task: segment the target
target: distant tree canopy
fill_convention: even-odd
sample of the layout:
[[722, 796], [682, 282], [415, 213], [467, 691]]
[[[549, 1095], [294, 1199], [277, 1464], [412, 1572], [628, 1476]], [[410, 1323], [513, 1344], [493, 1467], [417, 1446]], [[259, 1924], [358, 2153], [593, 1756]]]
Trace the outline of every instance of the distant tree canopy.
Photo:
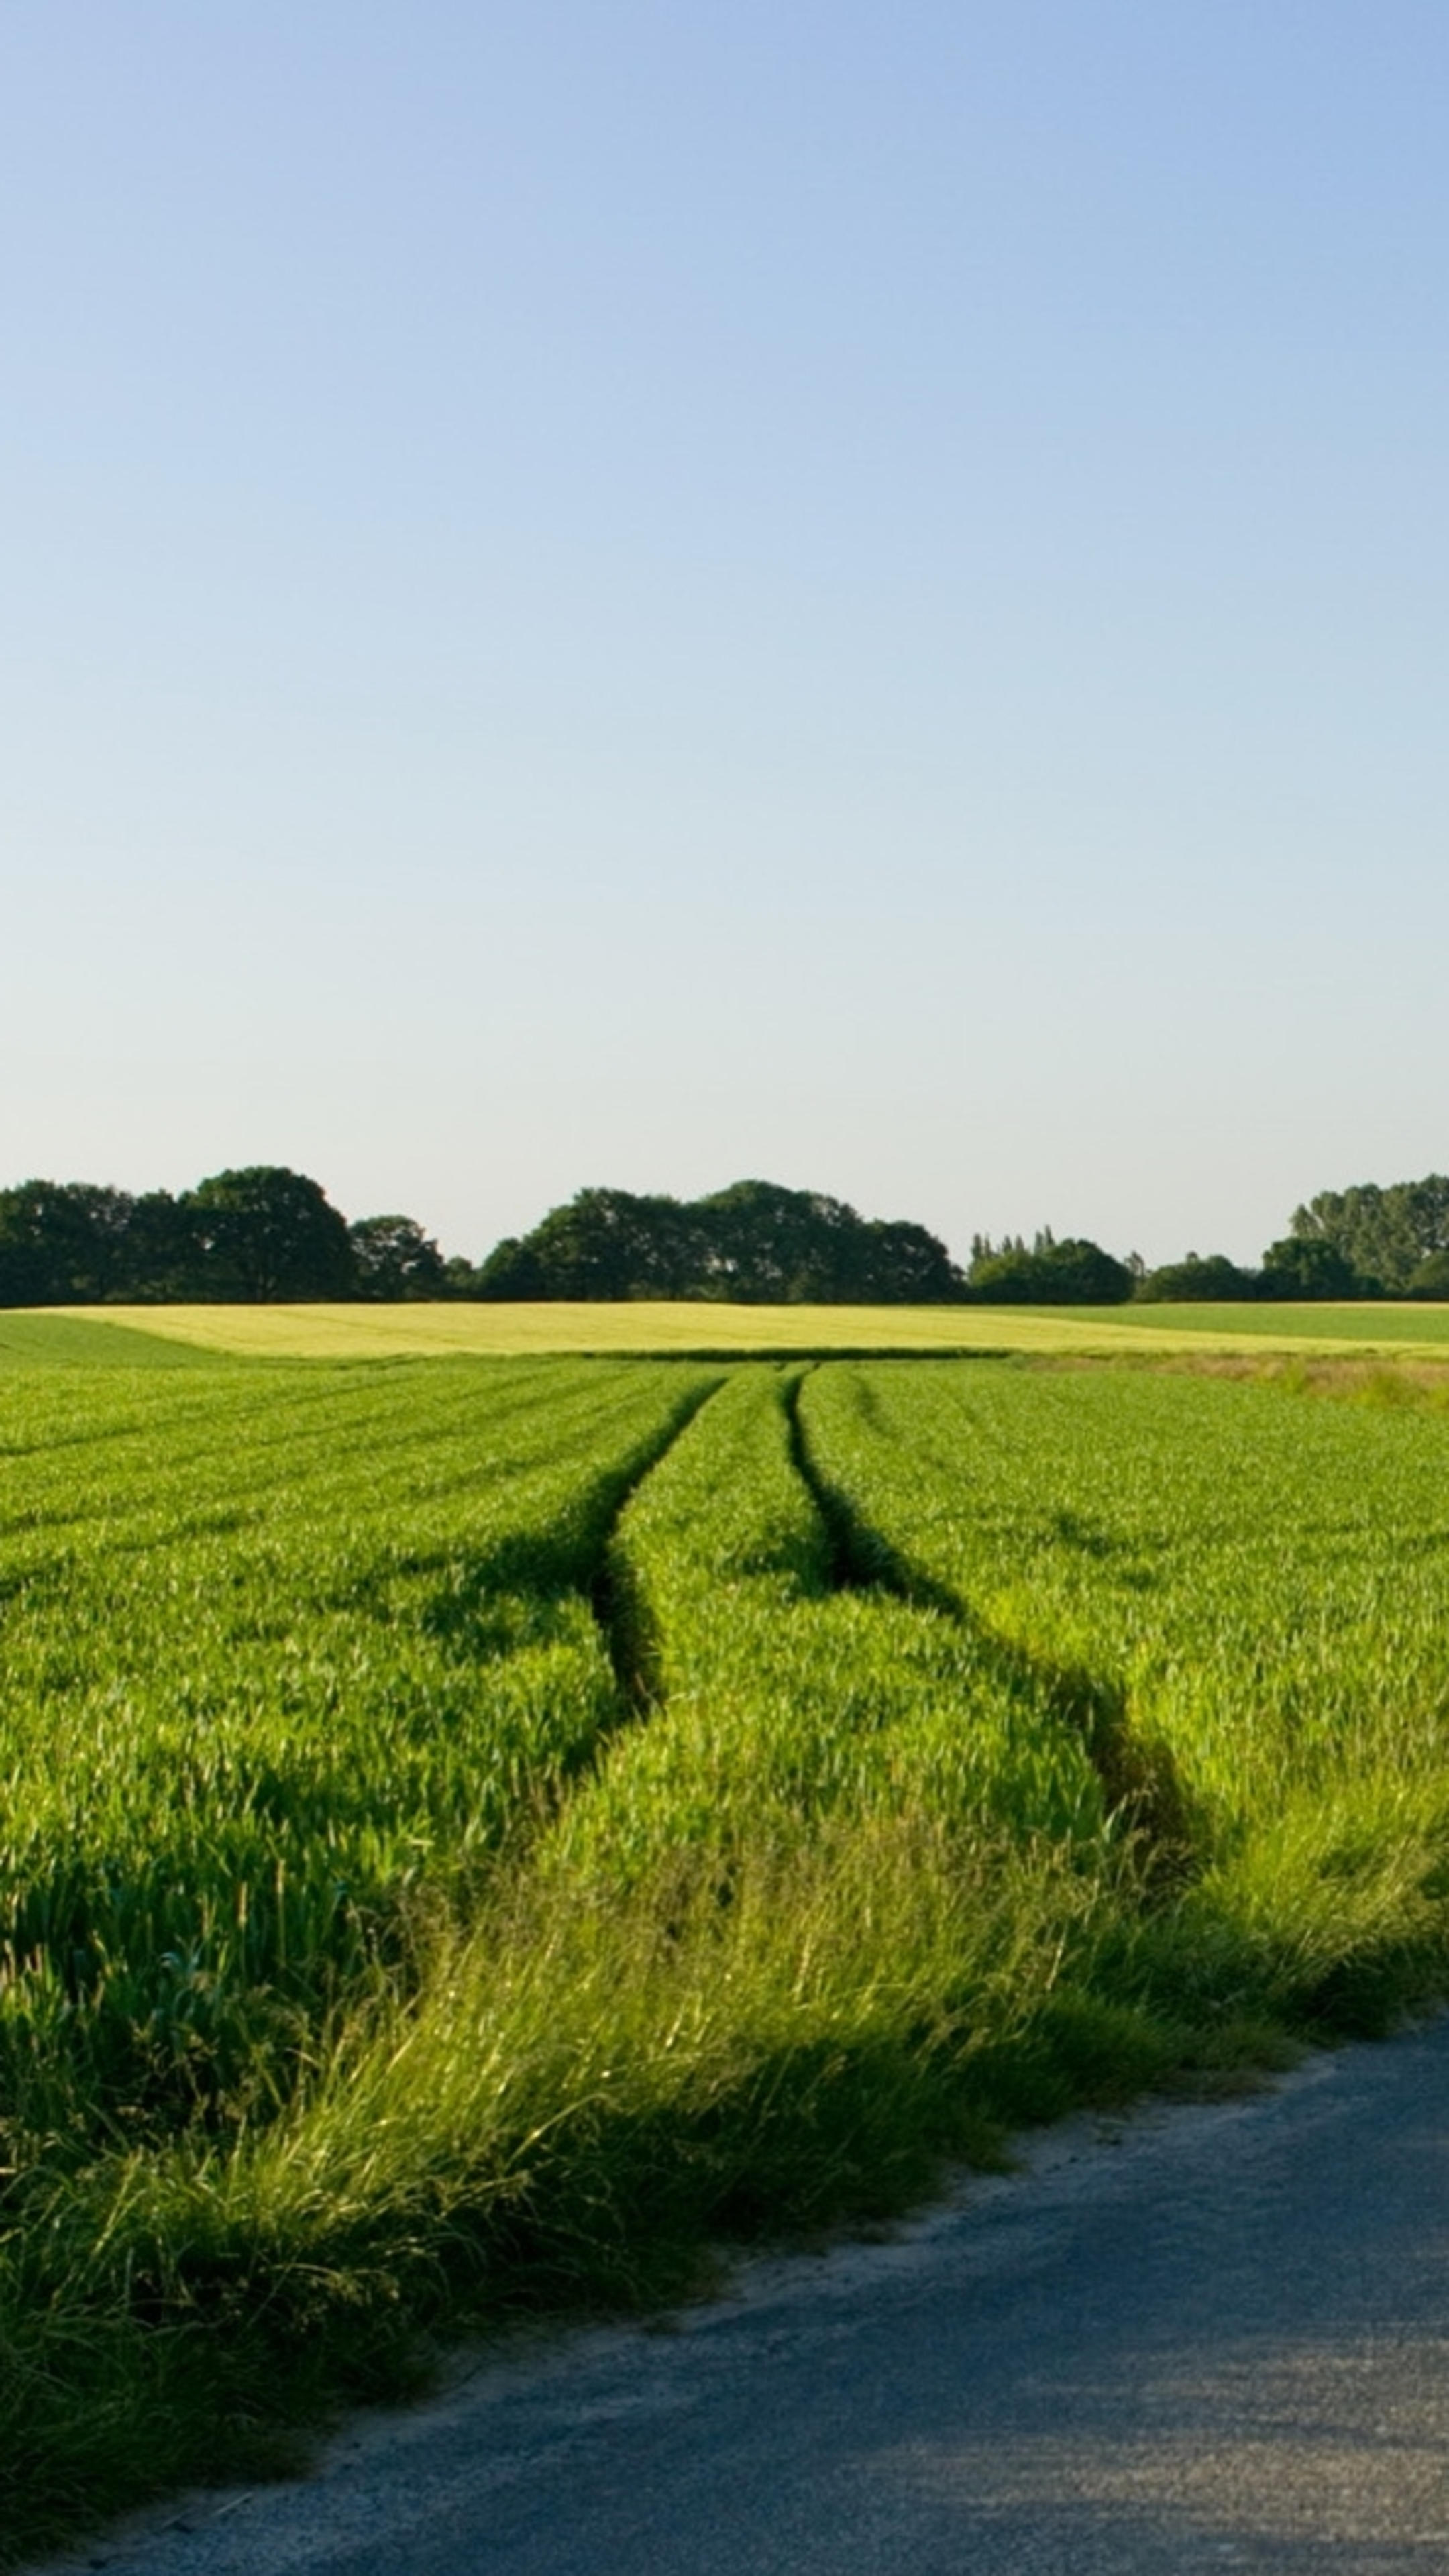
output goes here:
[[1449, 1302], [1449, 1250], [1432, 1253], [1419, 1263], [1410, 1278], [1407, 1292], [1410, 1297], [1445, 1302]]
[[443, 1267], [436, 1248], [408, 1218], [366, 1219], [350, 1229], [316, 1182], [285, 1167], [257, 1166], [217, 1173], [177, 1197], [163, 1191], [138, 1196], [107, 1186], [32, 1180], [0, 1193], [0, 1306], [33, 1306], [111, 1302], [281, 1302], [437, 1294]]
[[748, 1179], [694, 1201], [594, 1187], [549, 1212], [527, 1236], [504, 1240], [480, 1266], [443, 1255], [415, 1219], [394, 1212], [347, 1222], [316, 1181], [287, 1167], [262, 1165], [221, 1171], [177, 1195], [35, 1179], [0, 1192], [0, 1306], [142, 1303], [440, 1299], [628, 1301], [646, 1299], [778, 1304], [1116, 1303], [1133, 1292], [1133, 1272], [1089, 1241], [976, 1239], [969, 1279], [952, 1261], [942, 1240], [915, 1222], [868, 1219], [834, 1196]]
[[318, 1183], [283, 1167], [256, 1166], [221, 1173], [203, 1181], [177, 1203], [193, 1250], [195, 1278], [207, 1281], [209, 1295], [226, 1301], [277, 1302], [348, 1297], [355, 1285], [355, 1264], [346, 1220], [330, 1205]]
[[1181, 1261], [1152, 1270], [1136, 1283], [1134, 1294], [1138, 1299], [1153, 1302], [1240, 1302], [1254, 1299], [1261, 1293], [1259, 1274], [1240, 1267], [1223, 1254], [1203, 1257], [1191, 1252]]
[[402, 1215], [385, 1215], [355, 1221], [348, 1229], [357, 1295], [375, 1300], [436, 1299], [449, 1293], [448, 1270], [437, 1245], [414, 1220]]
[[1360, 1184], [1341, 1192], [1322, 1192], [1293, 1212], [1290, 1233], [1267, 1247], [1257, 1273], [1239, 1269], [1219, 1255], [1204, 1262], [1195, 1257], [1150, 1273], [1137, 1289], [1138, 1297], [1211, 1301], [1252, 1297], [1293, 1302], [1414, 1297], [1449, 1301], [1449, 1178], [1434, 1173], [1421, 1180], [1388, 1185]]
[[1270, 1245], [1265, 1253], [1258, 1283], [1258, 1294], [1265, 1298], [1289, 1301], [1348, 1300], [1378, 1293], [1376, 1283], [1364, 1281], [1339, 1249], [1324, 1239], [1291, 1235]]
[[755, 1303], [945, 1303], [959, 1299], [963, 1282], [941, 1242], [920, 1225], [866, 1219], [836, 1198], [758, 1181], [744, 1181], [694, 1202], [608, 1189], [588, 1189], [549, 1213], [526, 1237], [505, 1239], [479, 1270], [476, 1294], [495, 1300], [572, 1300], [698, 1299]]
[[746, 1179], [698, 1200], [591, 1187], [551, 1211], [525, 1236], [503, 1240], [481, 1265], [444, 1255], [414, 1219], [396, 1212], [346, 1221], [316, 1181], [287, 1167], [265, 1165], [220, 1171], [177, 1195], [32, 1179], [0, 1192], [0, 1307], [107, 1303], [450, 1299], [578, 1301], [693, 1300], [765, 1304], [1119, 1304], [1129, 1299], [1205, 1303], [1409, 1297], [1449, 1301], [1449, 1177], [1321, 1193], [1294, 1212], [1289, 1233], [1267, 1248], [1258, 1271], [1196, 1252], [1149, 1272], [1137, 1255], [1122, 1263], [1089, 1239], [976, 1235], [964, 1274], [935, 1235], [914, 1222], [872, 1220], [828, 1194]]
[[1291, 1239], [1330, 1246], [1359, 1285], [1357, 1293], [1384, 1293], [1394, 1297], [1434, 1292], [1414, 1286], [1421, 1266], [1449, 1250], [1449, 1178], [1433, 1173], [1422, 1179], [1386, 1185], [1360, 1184], [1341, 1192], [1322, 1192], [1293, 1213]]
[[1070, 1238], [1058, 1242], [1047, 1228], [1038, 1234], [1029, 1250], [1022, 1238], [1007, 1238], [995, 1247], [985, 1235], [975, 1238], [966, 1289], [973, 1300], [990, 1303], [1118, 1304], [1131, 1297], [1137, 1284], [1131, 1269], [1090, 1240]]
[[124, 1192], [97, 1185], [30, 1180], [0, 1194], [0, 1304], [37, 1305], [58, 1302], [90, 1303], [126, 1292], [131, 1280], [135, 1251], [133, 1232], [139, 1202]]

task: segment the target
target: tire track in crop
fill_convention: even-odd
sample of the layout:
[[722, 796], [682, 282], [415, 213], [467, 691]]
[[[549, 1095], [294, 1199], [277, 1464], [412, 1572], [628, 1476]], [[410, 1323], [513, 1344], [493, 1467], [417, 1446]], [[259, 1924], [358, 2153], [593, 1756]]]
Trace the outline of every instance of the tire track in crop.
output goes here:
[[1170, 1750], [1158, 1740], [1145, 1740], [1132, 1726], [1124, 1689], [1081, 1666], [1046, 1656], [995, 1629], [965, 1601], [905, 1555], [862, 1515], [853, 1499], [829, 1478], [812, 1450], [801, 1410], [801, 1392], [816, 1363], [809, 1364], [783, 1391], [792, 1460], [821, 1517], [831, 1544], [831, 1579], [836, 1589], [886, 1595], [918, 1611], [948, 1619], [970, 1637], [994, 1683], [1012, 1700], [1038, 1710], [1044, 1705], [1056, 1721], [1079, 1735], [1101, 1783], [1108, 1812], [1140, 1846], [1144, 1879], [1155, 1889], [1179, 1888], [1195, 1869], [1189, 1807]]
[[618, 1725], [649, 1717], [660, 1702], [661, 1649], [654, 1618], [620, 1535], [622, 1518], [648, 1478], [655, 1473], [725, 1382], [723, 1375], [693, 1391], [686, 1403], [675, 1411], [647, 1455], [638, 1460], [626, 1484], [618, 1491], [586, 1589], [615, 1679], [620, 1711]]
[[801, 1411], [801, 1397], [805, 1382], [818, 1362], [800, 1370], [783, 1390], [791, 1459], [826, 1529], [831, 1551], [832, 1589], [884, 1594], [917, 1608], [960, 1620], [960, 1606], [956, 1599], [922, 1570], [909, 1566], [882, 1533], [866, 1523], [847, 1496], [827, 1478], [811, 1450]]
[[466, 1579], [451, 1586], [446, 1601], [433, 1606], [432, 1625], [460, 1642], [460, 1650], [470, 1659], [485, 1660], [500, 1650], [488, 1634], [488, 1619], [500, 1595], [585, 1607], [592, 1620], [613, 1682], [595, 1721], [538, 1780], [526, 1810], [510, 1822], [507, 1838], [515, 1858], [530, 1847], [584, 1777], [597, 1768], [615, 1736], [655, 1708], [657, 1649], [650, 1620], [619, 1537], [620, 1523], [637, 1494], [726, 1381], [723, 1372], [686, 1391], [629, 1459], [600, 1478], [590, 1495], [584, 1536], [563, 1526], [543, 1534], [530, 1530], [482, 1553], [467, 1569]]

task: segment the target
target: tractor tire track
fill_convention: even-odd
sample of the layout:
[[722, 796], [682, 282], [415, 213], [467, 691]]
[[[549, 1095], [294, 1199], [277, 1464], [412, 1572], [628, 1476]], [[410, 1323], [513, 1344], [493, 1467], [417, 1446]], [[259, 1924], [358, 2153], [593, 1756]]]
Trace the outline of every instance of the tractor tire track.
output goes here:
[[1194, 1872], [1193, 1845], [1187, 1800], [1167, 1746], [1143, 1740], [1132, 1727], [1125, 1691], [1084, 1668], [1039, 1654], [996, 1630], [963, 1599], [906, 1556], [862, 1515], [854, 1499], [825, 1473], [812, 1449], [800, 1404], [809, 1366], [792, 1381], [785, 1393], [791, 1456], [829, 1535], [835, 1588], [886, 1595], [916, 1609], [948, 1620], [970, 1638], [996, 1686], [1009, 1698], [1035, 1709], [1045, 1706], [1057, 1723], [1078, 1734], [1101, 1783], [1107, 1811], [1137, 1843], [1145, 1887], [1164, 1892], [1181, 1887]]

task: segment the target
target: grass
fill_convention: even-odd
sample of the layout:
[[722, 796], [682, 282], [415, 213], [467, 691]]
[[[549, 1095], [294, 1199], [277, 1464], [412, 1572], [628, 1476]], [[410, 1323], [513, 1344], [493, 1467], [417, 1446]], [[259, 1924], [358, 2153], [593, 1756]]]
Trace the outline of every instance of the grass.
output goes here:
[[0, 1727], [8, 1776], [0, 1820], [0, 2095], [14, 2136], [157, 2140], [180, 2119], [250, 2116], [311, 2050], [339, 1998], [404, 1959], [413, 1909], [463, 1906], [502, 1841], [518, 1835], [616, 1718], [617, 1685], [587, 1590], [603, 1536], [625, 1495], [713, 1382], [700, 1371], [519, 1363], [478, 1370], [253, 1373], [67, 1382], [62, 1409], [43, 1389], [9, 1408], [0, 1573], [7, 1603]]
[[1449, 1358], [1449, 1308], [1424, 1305], [1125, 1306], [1091, 1309], [744, 1306], [697, 1302], [624, 1304], [197, 1306], [77, 1309], [66, 1315], [0, 1319], [0, 1335], [21, 1325], [49, 1330], [76, 1325], [234, 1357], [375, 1358], [435, 1355], [771, 1355], [892, 1352], [1150, 1355], [1175, 1351], [1331, 1353], [1347, 1344], [1391, 1354], [1405, 1347]]
[[86, 1312], [25, 1311], [0, 1308], [0, 1371], [60, 1365], [145, 1368], [201, 1366], [222, 1355], [204, 1346]]
[[1429, 1302], [1385, 1301], [1256, 1305], [1243, 1303], [1199, 1304], [1142, 1303], [1113, 1308], [1074, 1310], [1082, 1318], [1148, 1332], [1156, 1343], [1161, 1336], [1179, 1334], [1195, 1340], [1203, 1336], [1315, 1344], [1328, 1347], [1342, 1342], [1392, 1350], [1420, 1347], [1449, 1352], [1449, 1307]]
[[1012, 1375], [927, 1366], [908, 1372], [823, 1370], [807, 1386], [806, 1415], [822, 1468], [903, 1575], [949, 1604], [996, 1661], [999, 1686], [1074, 1714], [1148, 1836], [1176, 1851], [1225, 1912], [1266, 1930], [1276, 1910], [1285, 1961], [1311, 1918], [1342, 1929], [1359, 1958], [1377, 1872], [1396, 1890], [1405, 1865], [1432, 1882], [1449, 1847], [1445, 1720], [1449, 1707], [1449, 1533], [1443, 1508], [1449, 1434], [1442, 1411], [1304, 1401], [1292, 1388], [1145, 1372]]
[[[487, 1370], [437, 1349], [430, 1359], [15, 1371], [0, 1390], [0, 1599], [5, 1604], [0, 1873], [0, 2546], [19, 2556], [169, 2482], [275, 2466], [327, 2405], [408, 2385], [431, 2337], [523, 2305], [580, 2312], [673, 2298], [706, 2280], [721, 2245], [879, 2218], [921, 2196], [947, 2156], [991, 2161], [1011, 2125], [1160, 2085], [1209, 2090], [1315, 2036], [1378, 2027], [1449, 1981], [1449, 1421], [1429, 1403], [1318, 1403], [1307, 1368], [1265, 1382], [1157, 1368], [1010, 1368], [952, 1359], [709, 1363], [499, 1356]], [[519, 1309], [420, 1309], [402, 1316], [492, 1322]]]

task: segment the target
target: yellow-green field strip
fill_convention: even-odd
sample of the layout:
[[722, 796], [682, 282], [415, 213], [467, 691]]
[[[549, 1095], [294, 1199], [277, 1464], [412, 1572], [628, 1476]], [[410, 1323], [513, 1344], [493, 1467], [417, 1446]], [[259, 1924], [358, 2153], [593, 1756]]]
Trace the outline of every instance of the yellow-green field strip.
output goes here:
[[385, 1359], [421, 1356], [638, 1355], [893, 1352], [1124, 1356], [1208, 1354], [1449, 1358], [1449, 1307], [1418, 1304], [1285, 1305], [1266, 1308], [1159, 1306], [1066, 1312], [1028, 1309], [782, 1306], [647, 1302], [620, 1304], [562, 1303], [108, 1307], [49, 1311], [75, 1325], [112, 1328], [235, 1358]]

